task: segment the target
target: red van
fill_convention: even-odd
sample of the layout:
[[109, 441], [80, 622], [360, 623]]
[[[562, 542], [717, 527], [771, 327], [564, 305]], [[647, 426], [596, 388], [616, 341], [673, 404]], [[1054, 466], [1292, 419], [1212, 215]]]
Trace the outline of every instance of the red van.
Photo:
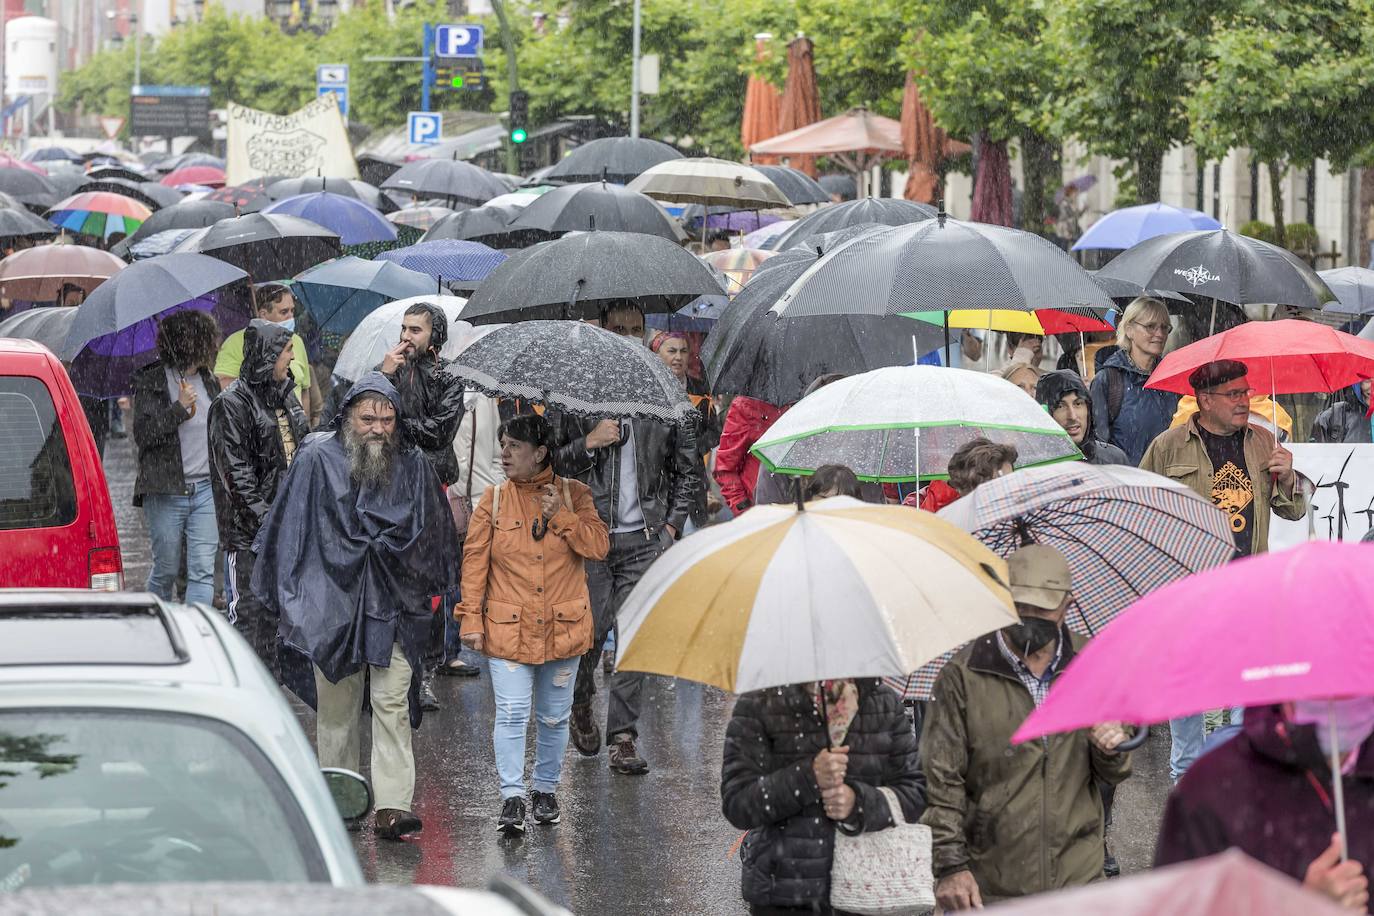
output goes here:
[[122, 562], [114, 514], [99, 454], [76, 393], [62, 364], [47, 348], [33, 341], [0, 338], [0, 587], [55, 587], [118, 590], [123, 586]]

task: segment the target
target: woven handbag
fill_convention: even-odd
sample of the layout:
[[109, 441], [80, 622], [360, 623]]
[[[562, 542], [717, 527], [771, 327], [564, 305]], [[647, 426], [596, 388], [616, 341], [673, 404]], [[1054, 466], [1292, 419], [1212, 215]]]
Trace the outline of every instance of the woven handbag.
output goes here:
[[895, 824], [892, 828], [852, 836], [836, 830], [831, 875], [830, 906], [835, 909], [865, 916], [915, 916], [933, 911], [935, 903], [932, 863], [932, 836], [930, 828], [921, 824], [907, 822], [896, 794], [892, 789], [883, 787], [880, 791], [886, 800]]

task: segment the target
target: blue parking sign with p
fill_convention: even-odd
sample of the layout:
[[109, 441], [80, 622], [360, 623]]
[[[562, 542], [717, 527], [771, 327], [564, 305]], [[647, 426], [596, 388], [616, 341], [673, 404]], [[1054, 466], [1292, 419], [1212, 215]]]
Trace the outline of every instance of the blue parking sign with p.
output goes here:
[[436, 26], [434, 33], [434, 47], [435, 55], [442, 58], [477, 57], [481, 55], [483, 48], [484, 28], [480, 25], [449, 24]]
[[408, 140], [411, 145], [425, 145], [438, 143], [442, 135], [442, 114], [437, 112], [425, 112], [411, 111], [408, 116]]

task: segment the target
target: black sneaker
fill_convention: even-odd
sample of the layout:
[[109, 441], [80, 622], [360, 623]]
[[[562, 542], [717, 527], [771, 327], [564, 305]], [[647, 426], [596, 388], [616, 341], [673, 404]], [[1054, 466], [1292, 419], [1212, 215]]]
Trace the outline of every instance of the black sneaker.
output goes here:
[[525, 830], [525, 824], [526, 810], [523, 798], [514, 796], [504, 800], [497, 827], [500, 832], [508, 836], [515, 836], [522, 835]]
[[558, 824], [560, 820], [560, 813], [555, 794], [534, 791], [531, 798], [532, 817], [537, 824], [546, 825]]
[[421, 709], [425, 711], [438, 711], [441, 707], [433, 688], [432, 679], [433, 675], [427, 673], [422, 677], [419, 698]]
[[1120, 869], [1119, 864], [1115, 856], [1108, 853], [1104, 857], [1104, 866], [1103, 873], [1106, 878], [1115, 878], [1120, 876]]

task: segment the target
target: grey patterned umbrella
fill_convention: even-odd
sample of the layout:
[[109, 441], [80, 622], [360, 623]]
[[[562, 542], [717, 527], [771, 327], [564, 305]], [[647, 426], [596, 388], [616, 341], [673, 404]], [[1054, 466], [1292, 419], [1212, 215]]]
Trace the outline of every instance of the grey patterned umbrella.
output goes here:
[[446, 239], [476, 241], [495, 247], [516, 247], [510, 244], [517, 233], [507, 225], [521, 212], [519, 207], [494, 204], [459, 211], [436, 221], [419, 241], [423, 242]]
[[861, 224], [875, 224], [891, 226], [904, 225], [935, 218], [938, 211], [929, 205], [901, 199], [877, 198], [864, 198], [821, 208], [794, 223], [776, 242], [773, 249], [781, 251], [802, 243], [815, 236]]
[[532, 236], [537, 241], [547, 240], [571, 231], [606, 230], [654, 235], [676, 243], [683, 241], [685, 236], [677, 224], [654, 199], [606, 181], [568, 185], [554, 189], [538, 197], [510, 221], [510, 228]]
[[786, 317], [833, 314], [894, 315], [961, 309], [1029, 311], [1055, 309], [1099, 317], [1114, 305], [1103, 289], [1069, 255], [1044, 238], [1027, 232], [989, 224], [956, 220], [941, 216], [937, 219], [864, 233], [834, 248], [779, 298], [772, 310]]
[[423, 159], [406, 164], [383, 183], [382, 188], [402, 191], [423, 197], [438, 197], [461, 203], [479, 205], [508, 191], [506, 184], [486, 170], [461, 160]]
[[579, 321], [534, 320], [498, 328], [467, 347], [453, 365], [453, 371], [469, 385], [493, 397], [514, 397], [579, 416], [652, 419], [679, 423], [693, 411], [684, 388], [657, 355], [640, 342]]
[[703, 295], [718, 295], [721, 289], [709, 267], [678, 245], [653, 235], [596, 231], [571, 235], [517, 252], [495, 269], [471, 296], [461, 318], [478, 325], [535, 319], [595, 319], [606, 309], [617, 304], [633, 305], [646, 313], [674, 311]]

